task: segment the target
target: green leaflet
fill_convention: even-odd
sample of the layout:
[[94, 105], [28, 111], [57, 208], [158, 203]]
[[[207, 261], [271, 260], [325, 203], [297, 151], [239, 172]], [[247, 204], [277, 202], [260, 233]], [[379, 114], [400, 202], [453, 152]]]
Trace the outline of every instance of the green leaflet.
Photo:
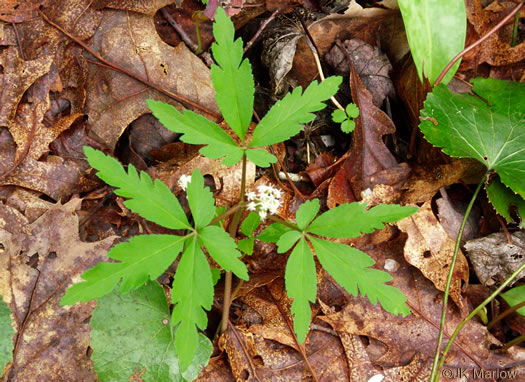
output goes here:
[[91, 340], [90, 345], [93, 349], [92, 360], [99, 381], [127, 382], [133, 374], [141, 374], [141, 380], [148, 382], [157, 382], [172, 381], [177, 382], [190, 381], [196, 379], [202, 367], [206, 366], [213, 349], [210, 340], [203, 335], [199, 334], [197, 351], [189, 367], [182, 373], [180, 369], [178, 356], [175, 351], [174, 338], [178, 333], [169, 326], [170, 317], [169, 306], [162, 287], [155, 281], [149, 281], [145, 285], [124, 295], [114, 291], [98, 300], [90, 322], [91, 330]]
[[199, 238], [211, 256], [224, 270], [233, 272], [238, 277], [244, 280], [248, 280], [249, 279], [246, 267], [244, 263], [238, 258], [242, 255], [237, 251], [237, 247], [234, 239], [223, 230], [225, 229], [215, 226], [208, 226], [199, 231]]
[[248, 237], [244, 239], [239, 240], [237, 245], [240, 250], [248, 255], [252, 255], [253, 253], [254, 243], [255, 239], [253, 235], [254, 231], [257, 229], [261, 222], [260, 215], [256, 212], [252, 211], [242, 222], [240, 228], [241, 232]]
[[204, 187], [204, 178], [196, 168], [192, 174], [191, 180], [187, 186], [187, 197], [191, 212], [194, 220], [195, 226], [197, 230], [207, 226], [215, 216], [216, 212], [215, 207], [215, 201], [212, 193], [208, 187]]
[[303, 343], [308, 332], [311, 319], [311, 311], [309, 302], [314, 303], [316, 299], [317, 283], [316, 269], [313, 255], [305, 239], [303, 237], [295, 247], [288, 259], [285, 274], [285, 283], [288, 296], [293, 299], [291, 308], [291, 312], [294, 316], [294, 330], [297, 336], [299, 343]]
[[313, 221], [307, 231], [322, 236], [337, 238], [346, 238], [357, 237], [364, 233], [370, 233], [377, 229], [385, 228], [383, 222], [394, 222], [411, 215], [418, 210], [414, 207], [382, 204], [374, 207], [369, 210], [366, 210], [367, 205], [356, 202], [348, 204], [343, 204], [324, 213]]
[[199, 334], [197, 329], [204, 330], [207, 326], [207, 316], [205, 310], [210, 310], [213, 300], [213, 284], [211, 271], [207, 260], [198, 243], [196, 234], [185, 239], [184, 251], [179, 263], [172, 287], [172, 301], [174, 305], [172, 316], [172, 325], [178, 325], [175, 340], [176, 351], [179, 357], [181, 369], [186, 370], [193, 360], [199, 345]]
[[124, 280], [120, 288], [120, 293], [125, 293], [144, 284], [148, 279], [155, 280], [173, 263], [180, 252], [185, 238], [172, 235], [142, 235], [133, 237], [127, 242], [119, 243], [108, 252], [108, 258], [120, 261], [112, 263], [102, 262], [85, 272], [81, 276], [85, 281], [75, 284], [67, 290], [60, 302], [61, 305], [71, 305], [77, 302], [85, 302], [110, 293], [120, 281]]
[[441, 147], [444, 152], [455, 157], [466, 157], [476, 159], [485, 165], [489, 171], [495, 171], [499, 174], [501, 181], [515, 192], [525, 198], [525, 83], [480, 78], [473, 80], [473, 92], [489, 102], [472, 95], [451, 93], [444, 85], [437, 86], [427, 97], [424, 109], [420, 112], [423, 117], [420, 127], [426, 139], [435, 146]]
[[3, 370], [7, 363], [11, 361], [13, 357], [13, 342], [14, 330], [11, 324], [11, 317], [10, 319], [11, 310], [8, 305], [4, 303], [4, 301], [0, 299], [0, 371]]
[[337, 109], [333, 111], [332, 116], [332, 120], [337, 123], [341, 123], [341, 129], [344, 133], [348, 133], [352, 132], [355, 128], [355, 121], [352, 119], [359, 117], [359, 109], [355, 103], [349, 103], [344, 111]]
[[157, 180], [153, 183], [149, 175], [144, 172], [139, 176], [134, 166], [130, 164], [128, 168], [128, 173], [124, 170], [122, 166], [117, 160], [87, 146], [85, 146], [84, 151], [90, 165], [98, 171], [97, 176], [108, 184], [117, 188], [114, 192], [118, 195], [132, 199], [125, 201], [124, 205], [144, 218], [170, 229], [186, 229], [191, 227], [177, 199], [165, 184]]
[[411, 313], [409, 309], [405, 304], [407, 298], [397, 288], [383, 283], [393, 280], [389, 273], [375, 269], [367, 268], [375, 263], [368, 255], [356, 249], [343, 244], [323, 240], [308, 236], [314, 248], [319, 261], [325, 270], [342, 286], [352, 295], [357, 296], [357, 285], [362, 295], [366, 295], [371, 303], [376, 304], [378, 300], [382, 307], [387, 311], [395, 315], [401, 314], [405, 316]]
[[254, 98], [254, 84], [250, 62], [246, 59], [242, 61], [243, 51], [242, 39], [234, 40], [235, 27], [222, 8], [217, 8], [213, 28], [213, 32], [216, 42], [212, 46], [213, 57], [219, 66], [214, 65], [211, 69], [212, 82], [216, 93], [216, 100], [226, 122], [242, 141], [251, 122]]
[[[463, 50], [466, 37], [466, 12], [464, 0], [399, 0], [398, 3], [403, 19], [412, 56], [417, 69], [420, 80], [423, 81], [423, 74], [433, 84], [443, 69], [459, 52]], [[446, 85], [452, 78], [458, 69], [460, 62], [459, 60], [448, 72], [442, 83]]]
[[206, 145], [199, 150], [204, 156], [214, 159], [225, 157], [222, 162], [226, 165], [232, 165], [238, 162], [242, 157], [244, 151], [237, 145], [229, 135], [216, 124], [210, 121], [204, 117], [186, 109], [182, 114], [173, 106], [159, 101], [147, 100], [148, 106], [156, 118], [168, 129], [175, 132], [183, 134], [181, 140], [186, 143], [198, 145]]
[[304, 230], [307, 226], [316, 216], [320, 208], [320, 204], [318, 199], [315, 199], [304, 202], [301, 206], [296, 213], [296, 219], [297, 225], [299, 229]]
[[281, 142], [299, 133], [303, 128], [302, 124], [312, 121], [316, 116], [312, 113], [323, 109], [326, 105], [322, 102], [333, 96], [337, 91], [342, 80], [342, 77], [329, 77], [319, 84], [315, 81], [311, 83], [303, 93], [301, 86], [296, 88], [273, 106], [263, 118], [257, 126], [253, 134], [253, 137], [249, 144], [250, 147], [261, 146], [267, 146]]

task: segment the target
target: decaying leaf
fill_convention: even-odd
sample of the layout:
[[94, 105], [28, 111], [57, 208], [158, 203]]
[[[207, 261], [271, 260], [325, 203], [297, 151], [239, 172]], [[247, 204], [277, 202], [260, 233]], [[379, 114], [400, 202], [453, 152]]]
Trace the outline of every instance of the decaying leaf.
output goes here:
[[[505, 233], [499, 232], [480, 238], [468, 241], [465, 245], [467, 254], [473, 265], [474, 270], [481, 283], [485, 285], [497, 285], [501, 283], [506, 279], [523, 264], [525, 257], [525, 231], [518, 231], [511, 234], [512, 243], [509, 243]], [[521, 278], [525, 277], [525, 269], [516, 278], [513, 282], [514, 283]]]
[[[406, 261], [420, 270], [426, 278], [432, 281], [438, 290], [444, 291], [455, 245], [455, 241], [450, 238], [436, 218], [432, 211], [430, 202], [426, 202], [417, 213], [396, 223], [400, 229], [408, 234], [408, 238], [405, 247], [404, 253]], [[466, 259], [460, 250], [458, 255], [450, 290], [450, 296], [461, 309], [465, 308], [464, 301], [461, 295], [461, 281], [468, 283], [469, 277], [469, 271]]]
[[57, 204], [28, 227], [32, 233], [28, 234], [22, 231], [12, 233], [0, 228], [0, 241], [6, 249], [0, 258], [0, 294], [13, 311], [17, 339], [12, 366], [8, 373], [14, 380], [26, 381], [34, 380], [35, 376], [43, 380], [96, 381], [96, 377], [89, 358], [86, 353], [89, 345], [89, 319], [95, 303], [81, 304], [70, 307], [59, 307], [59, 301], [66, 287], [86, 269], [104, 259], [115, 238], [111, 237], [95, 243], [84, 243], [79, 240], [78, 231], [78, 219], [75, 213], [80, 204], [80, 199], [74, 199], [64, 205]]
[[[97, 32], [93, 38], [92, 48], [108, 60], [117, 63], [124, 68], [147, 79], [154, 84], [209, 108], [217, 112], [208, 68], [183, 43], [174, 48], [162, 41], [156, 32], [152, 17], [132, 12], [116, 11], [106, 13]], [[120, 136], [130, 123], [149, 111], [145, 101], [152, 98], [166, 102], [171, 100], [151, 88], [123, 74], [96, 66], [91, 66], [86, 90], [88, 95], [86, 105], [91, 131], [110, 147], [114, 148]]]

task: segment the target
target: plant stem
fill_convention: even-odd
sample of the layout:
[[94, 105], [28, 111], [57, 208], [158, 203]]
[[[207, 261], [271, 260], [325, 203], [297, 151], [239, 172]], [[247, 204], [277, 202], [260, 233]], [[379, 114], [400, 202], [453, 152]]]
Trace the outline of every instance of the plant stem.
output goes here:
[[[453, 333], [450, 338], [443, 352], [443, 354], [439, 363], [439, 369], [443, 366], [446, 356], [451, 347], [454, 340], [459, 333], [463, 326], [496, 297], [500, 294], [503, 289], [522, 272], [525, 268], [525, 262], [512, 274], [507, 278], [503, 284], [499, 287], [488, 297], [479, 305], [458, 325]], [[437, 377], [435, 380], [438, 381]], [[433, 379], [430, 380], [433, 381]]]
[[511, 43], [511, 47], [513, 47], [517, 45], [518, 32], [519, 18], [519, 13], [517, 12], [514, 17], [514, 21], [513, 32]]
[[271, 215], [269, 215], [268, 218], [273, 221], [281, 224], [293, 229], [297, 231], [301, 231], [298, 227], [293, 224], [279, 218], [279, 217]]
[[[229, 227], [230, 236], [235, 239], [237, 231], [244, 208], [242, 206], [244, 203], [246, 184], [246, 176], [247, 160], [245, 152], [242, 158], [242, 174], [241, 179], [239, 208], [236, 210]], [[231, 271], [226, 273], [225, 282], [224, 298], [222, 315], [221, 322], [221, 334], [226, 331], [228, 324], [229, 312], [231, 304], [232, 274]]]
[[525, 301], [522, 301], [522, 302], [506, 310], [497, 316], [490, 322], [489, 322], [487, 326], [487, 330], [489, 330], [498, 322], [522, 307], [525, 306]]
[[[438, 372], [438, 367], [441, 344], [442, 344], [444, 331], [445, 327], [447, 308], [448, 299], [455, 266], [459, 251], [460, 243], [464, 229], [466, 225], [468, 217], [487, 176], [486, 172], [477, 187], [468, 205], [462, 222], [458, 234], [455, 245], [453, 256], [448, 275], [443, 300], [443, 305], [439, 332], [435, 355], [433, 363], [430, 381], [437, 380]], [[448, 343], [452, 343], [450, 339]]]
[[525, 335], [522, 335], [512, 340], [503, 346], [503, 347], [499, 350], [503, 352], [508, 350], [509, 348], [518, 343], [525, 341]]

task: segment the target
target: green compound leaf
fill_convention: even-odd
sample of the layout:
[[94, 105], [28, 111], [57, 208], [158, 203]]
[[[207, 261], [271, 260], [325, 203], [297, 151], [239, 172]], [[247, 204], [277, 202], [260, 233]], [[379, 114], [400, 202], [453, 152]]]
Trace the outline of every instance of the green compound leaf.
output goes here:
[[311, 319], [311, 311], [309, 302], [314, 303], [316, 299], [317, 283], [316, 269], [313, 255], [304, 237], [297, 243], [290, 256], [286, 265], [285, 278], [285, 283], [288, 296], [293, 299], [291, 308], [291, 312], [294, 316], [294, 330], [297, 336], [299, 343], [303, 343], [308, 332]]
[[224, 231], [223, 227], [211, 226], [207, 226], [200, 230], [198, 236], [202, 243], [206, 248], [211, 257], [226, 271], [231, 271], [238, 277], [244, 280], [248, 280], [249, 278], [245, 264], [239, 259], [241, 255], [237, 250], [237, 246], [234, 239]]
[[486, 186], [487, 195], [489, 199], [498, 213], [505, 218], [507, 222], [513, 222], [510, 212], [511, 208], [515, 207], [520, 217], [521, 221], [520, 226], [523, 227], [523, 220], [525, 217], [525, 200], [518, 194], [514, 193], [511, 189], [507, 187], [498, 178], [491, 180], [490, 184]]
[[278, 249], [278, 253], [284, 253], [291, 249], [293, 246], [299, 239], [302, 235], [299, 231], [292, 230], [288, 232], [287, 232], [280, 236], [279, 240], [277, 242]]
[[81, 275], [85, 281], [75, 284], [68, 289], [60, 302], [61, 305], [71, 305], [77, 302], [85, 302], [106, 295], [112, 291], [122, 278], [124, 280], [120, 288], [120, 293], [125, 293], [144, 284], [149, 279], [154, 280], [160, 276], [175, 260], [182, 248], [185, 238], [173, 235], [142, 235], [133, 237], [127, 242], [121, 243], [112, 248], [108, 253], [109, 258], [121, 261], [114, 263], [101, 262]]
[[240, 38], [234, 41], [235, 30], [233, 24], [222, 8], [217, 8], [213, 30], [213, 34], [216, 42], [212, 46], [213, 57], [219, 66], [213, 65], [211, 69], [211, 76], [213, 85], [216, 92], [215, 98], [226, 122], [242, 141], [251, 123], [254, 99], [254, 84], [250, 62], [247, 59], [243, 60], [243, 44]]
[[254, 237], [250, 237], [239, 240], [237, 244], [238, 249], [247, 255], [250, 256], [253, 254], [255, 239]]
[[485, 165], [489, 171], [493, 170], [499, 174], [501, 181], [515, 192], [525, 198], [525, 83], [480, 78], [473, 80], [473, 92], [484, 99], [468, 94], [456, 94], [449, 91], [446, 87], [441, 85], [435, 88], [428, 96], [421, 114], [423, 118], [420, 127], [426, 139], [435, 146], [441, 147], [444, 152], [454, 157], [464, 157], [476, 159]]
[[366, 295], [371, 303], [376, 305], [378, 300], [382, 307], [387, 311], [395, 315], [401, 314], [404, 316], [410, 314], [409, 308], [405, 305], [406, 297], [397, 288], [383, 283], [393, 280], [388, 273], [376, 269], [368, 268], [375, 263], [368, 255], [356, 249], [343, 244], [322, 240], [314, 237], [308, 236], [313, 246], [320, 263], [327, 272], [342, 286], [352, 295], [357, 296], [358, 288], [362, 295]]
[[244, 152], [233, 140], [229, 135], [216, 124], [210, 121], [204, 117], [189, 110], [184, 110], [182, 114], [173, 106], [159, 101], [147, 100], [147, 103], [154, 116], [169, 130], [178, 133], [183, 134], [180, 139], [185, 143], [199, 145], [206, 145], [199, 150], [201, 154], [209, 158], [214, 159], [224, 157], [223, 164], [230, 166], [240, 161]]
[[99, 151], [85, 145], [84, 152], [90, 165], [98, 171], [97, 176], [108, 184], [117, 188], [115, 194], [132, 199], [124, 201], [124, 205], [144, 218], [170, 229], [187, 229], [191, 228], [187, 219], [177, 199], [165, 184], [158, 180], [153, 183], [149, 175], [144, 172], [139, 176], [134, 166], [130, 164], [127, 173], [119, 162], [115, 159], [106, 155]]
[[215, 201], [212, 193], [208, 187], [204, 187], [204, 179], [197, 168], [192, 173], [191, 181], [187, 184], [187, 197], [191, 212], [195, 223], [195, 227], [197, 230], [208, 225], [215, 216], [216, 212], [215, 205]]
[[[520, 285], [522, 286], [515, 287], [507, 291], [500, 294], [501, 297], [508, 303], [511, 308], [525, 301], [525, 285]], [[515, 311], [525, 317], [525, 307], [522, 307]]]
[[296, 213], [296, 219], [297, 225], [300, 230], [304, 230], [307, 226], [316, 216], [320, 208], [320, 204], [318, 199], [315, 199], [304, 202], [298, 209]]
[[367, 205], [356, 202], [348, 204], [343, 204], [324, 213], [315, 219], [308, 228], [307, 231], [321, 236], [336, 238], [346, 238], [357, 237], [364, 233], [370, 233], [377, 229], [383, 229], [385, 222], [393, 222], [409, 216], [416, 212], [418, 208], [407, 206], [391, 205], [385, 204], [376, 206], [366, 211]]
[[11, 311], [8, 305], [4, 301], [0, 299], [0, 371], [3, 370], [7, 363], [11, 361], [13, 356], [13, 342], [14, 330], [11, 324], [11, 319], [10, 317]]
[[175, 340], [176, 352], [178, 356], [181, 370], [186, 370], [191, 364], [199, 347], [199, 337], [198, 328], [204, 330], [207, 325], [207, 316], [205, 310], [210, 310], [213, 300], [213, 282], [210, 267], [206, 258], [200, 247], [196, 235], [192, 235], [184, 242], [184, 251], [179, 263], [173, 283], [172, 294], [172, 299], [174, 306], [172, 316], [172, 325], [178, 325]]
[[196, 379], [202, 368], [206, 366], [213, 349], [211, 342], [203, 335], [199, 333], [197, 350], [187, 369], [181, 373], [178, 357], [175, 350], [172, 328], [169, 324], [170, 318], [169, 307], [162, 287], [155, 281], [151, 281], [127, 294], [122, 295], [115, 291], [97, 301], [97, 305], [93, 313], [91, 321], [91, 341], [90, 345], [93, 349], [92, 360], [99, 380], [103, 382], [126, 382], [130, 380], [132, 375], [141, 375], [141, 380], [147, 382], [157, 382], [172, 381], [176, 382], [191, 381]]
[[277, 158], [263, 149], [247, 149], [246, 152], [247, 158], [256, 165], [260, 167], [269, 167], [273, 163], [277, 162]]
[[343, 78], [334, 76], [326, 79], [319, 84], [315, 81], [311, 83], [303, 93], [301, 86], [296, 88], [273, 106], [263, 118], [254, 130], [253, 137], [249, 144], [250, 147], [263, 146], [267, 146], [281, 142], [299, 133], [303, 128], [302, 124], [312, 121], [316, 117], [313, 113], [322, 109], [326, 106], [323, 102], [333, 96], [337, 91]]
[[[463, 50], [466, 37], [466, 12], [464, 0], [399, 0], [398, 3], [403, 19], [411, 52], [421, 81], [423, 81], [423, 74], [433, 84], [443, 69], [459, 52]], [[449, 71], [442, 82], [446, 85], [457, 71], [460, 61], [458, 61]]]

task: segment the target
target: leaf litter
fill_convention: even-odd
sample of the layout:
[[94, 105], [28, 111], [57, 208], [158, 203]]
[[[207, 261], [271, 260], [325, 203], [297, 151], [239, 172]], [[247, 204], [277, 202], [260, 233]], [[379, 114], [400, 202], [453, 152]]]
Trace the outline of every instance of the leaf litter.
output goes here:
[[[113, 232], [132, 234], [158, 228], [145, 225], [107, 191], [100, 192], [80, 149], [85, 143], [103, 150], [129, 163], [140, 163], [154, 178], [162, 178], [177, 193], [177, 178], [196, 169], [211, 176], [218, 205], [239, 198], [239, 168], [229, 168], [187, 150], [176, 135], [155, 135], [159, 127], [144, 116], [149, 112], [144, 101], [154, 96], [181, 109], [188, 106], [156, 91], [154, 87], [188, 98], [213, 113], [204, 115], [213, 120], [217, 110], [208, 67], [183, 44], [169, 47], [157, 33], [153, 16], [171, 1], [164, 0], [135, 2], [78, 0], [61, 4], [48, 0], [41, 9], [45, 15], [109, 61], [149, 81], [148, 85], [102, 64], [40, 16], [36, 2], [7, 1], [0, 9], [0, 149], [0, 261], [4, 262], [0, 276], [0, 293], [11, 311], [13, 359], [3, 371], [7, 380], [31, 380], [36, 375], [47, 380], [96, 380], [96, 345], [89, 336], [93, 302], [61, 308], [58, 303], [66, 287], [90, 266], [104, 260], [115, 239]], [[394, 382], [402, 375], [411, 381], [428, 378], [437, 329], [444, 277], [436, 268], [446, 266], [454, 229], [445, 229], [452, 219], [457, 226], [458, 213], [449, 212], [446, 224], [443, 219], [443, 204], [437, 198], [440, 187], [462, 187], [472, 176], [473, 162], [431, 158], [416, 131], [422, 99], [410, 99], [407, 79], [399, 80], [401, 70], [416, 74], [413, 63], [399, 65], [408, 49], [399, 12], [384, 1], [383, 8], [362, 8], [353, 0], [345, 14], [316, 15], [308, 29], [324, 60], [338, 39], [358, 55], [350, 37], [361, 39], [372, 56], [339, 71], [346, 78], [340, 97], [361, 107], [353, 139], [344, 138], [343, 148], [324, 146], [310, 167], [296, 154], [307, 142], [299, 136], [288, 139], [279, 165], [308, 175], [313, 183], [303, 181], [290, 185], [284, 180], [287, 204], [278, 214], [285, 219], [293, 218], [304, 197], [320, 197], [323, 208], [362, 199], [364, 190], [371, 189], [373, 204], [388, 202], [424, 203], [425, 219], [392, 227], [355, 239], [334, 239], [355, 245], [376, 260], [375, 269], [384, 270], [388, 261], [398, 264], [388, 272], [407, 298], [412, 315], [394, 318], [362, 298], [348, 295], [316, 262], [318, 298], [312, 306], [312, 325], [303, 346], [294, 337], [290, 309], [292, 301], [284, 293], [283, 273], [286, 254], [278, 254], [275, 244], [256, 242], [253, 255], [242, 260], [249, 265], [251, 280], [239, 287], [227, 332], [214, 342], [214, 354], [198, 380], [269, 380], [277, 376], [283, 380], [301, 379], [365, 381], [379, 374]], [[514, 252], [509, 255], [502, 248], [510, 248], [506, 234], [466, 244], [475, 275], [469, 274], [467, 258], [459, 258], [451, 296], [457, 306], [451, 304], [446, 332], [448, 336], [474, 303], [465, 289], [482, 284], [499, 283], [520, 261], [520, 231], [511, 234]], [[276, 75], [256, 65], [257, 97], [301, 84], [305, 87], [319, 75], [302, 26], [295, 19], [284, 47], [272, 45], [270, 39], [279, 36], [270, 25], [248, 55], [258, 64], [257, 46], [273, 46], [275, 56], [263, 59]], [[466, 325], [446, 364], [463, 368], [522, 370], [524, 351], [514, 346], [506, 354], [491, 350], [509, 337], [489, 331], [477, 320]], [[473, 75], [472, 70], [484, 62], [494, 78], [524, 59], [523, 40], [514, 47], [508, 46], [509, 29], [494, 35], [462, 61], [459, 77], [468, 81]], [[505, 7], [496, 2], [483, 10], [480, 0], [467, 1], [468, 39], [477, 39], [493, 26]], [[491, 192], [497, 179], [486, 188], [495, 209], [510, 223], [520, 224], [523, 188], [519, 181], [510, 180], [505, 167], [502, 175], [513, 189], [498, 201]], [[251, 39], [250, 23], [262, 24], [241, 5], [231, 11], [245, 18], [238, 32]], [[392, 74], [394, 87], [388, 83], [378, 96], [362, 76], [386, 77]], [[254, 185], [275, 175], [251, 166], [249, 183]], [[121, 144], [128, 133], [132, 154], [122, 155]], [[358, 68], [377, 61], [381, 68], [365, 74]], [[100, 241], [86, 242], [79, 240], [79, 225], [91, 240], [106, 236]], [[213, 305], [221, 305], [220, 281]], [[444, 245], [416, 236], [440, 237]], [[488, 97], [489, 106], [497, 111], [500, 106]], [[142, 131], [132, 126], [144, 117]], [[481, 220], [477, 235], [489, 224]], [[516, 116], [510, 113], [505, 123], [515, 122]], [[141, 369], [126, 375], [140, 378]], [[399, 122], [407, 114], [408, 128]], [[325, 5], [315, 11], [334, 11]], [[475, 81], [474, 92], [485, 84]], [[308, 13], [316, 6], [304, 3]], [[383, 61], [385, 52], [393, 68]], [[439, 206], [440, 222], [436, 217], [436, 202]], [[120, 229], [101, 228], [102, 221], [107, 225]], [[287, 14], [288, 5], [277, 8]], [[347, 62], [344, 54], [336, 62]], [[417, 149], [411, 153], [410, 140]], [[77, 195], [87, 197], [82, 204]]]

